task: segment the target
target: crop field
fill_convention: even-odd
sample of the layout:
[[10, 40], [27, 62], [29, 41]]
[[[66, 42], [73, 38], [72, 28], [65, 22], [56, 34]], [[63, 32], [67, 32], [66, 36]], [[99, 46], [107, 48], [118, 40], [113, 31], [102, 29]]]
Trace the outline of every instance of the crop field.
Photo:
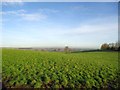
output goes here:
[[2, 82], [4, 87], [25, 88], [63, 88], [61, 89], [68, 88], [118, 88], [118, 78], [119, 74], [118, 69], [118, 52], [89, 52], [69, 53], [67, 54], [63, 52], [55, 52], [39, 51], [27, 50], [7, 49], [3, 49], [2, 52]]

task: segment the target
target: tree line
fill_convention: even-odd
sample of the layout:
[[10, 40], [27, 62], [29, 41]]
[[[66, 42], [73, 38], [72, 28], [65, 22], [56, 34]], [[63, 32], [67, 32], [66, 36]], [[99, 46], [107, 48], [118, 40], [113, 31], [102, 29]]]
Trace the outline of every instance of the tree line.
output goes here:
[[120, 49], [120, 43], [116, 42], [117, 43], [105, 43], [101, 45], [101, 50], [115, 50], [119, 51]]
[[[105, 51], [103, 50], [112, 51], [120, 51], [120, 43], [116, 42], [117, 43], [106, 43], [102, 44], [100, 49], [98, 49], [98, 51], [102, 50]], [[69, 53], [73, 51], [67, 46], [65, 46], [64, 51], [65, 53]], [[92, 51], [91, 49], [90, 51]], [[94, 51], [95, 51], [95, 50], [94, 49]]]

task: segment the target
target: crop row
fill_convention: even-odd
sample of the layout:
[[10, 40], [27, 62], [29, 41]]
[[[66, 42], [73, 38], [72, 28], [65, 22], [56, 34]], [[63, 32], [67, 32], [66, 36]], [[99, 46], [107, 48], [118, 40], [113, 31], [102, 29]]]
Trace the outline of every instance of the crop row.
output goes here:
[[24, 50], [4, 49], [3, 50], [3, 56], [2, 73], [3, 77], [2, 78], [3, 84], [7, 87], [20, 87], [39, 88], [105, 88], [109, 87], [113, 88], [117, 88], [118, 86], [117, 79], [118, 81], [118, 53], [116, 52], [93, 52], [77, 53], [73, 53], [67, 54], [59, 52], [47, 52]]

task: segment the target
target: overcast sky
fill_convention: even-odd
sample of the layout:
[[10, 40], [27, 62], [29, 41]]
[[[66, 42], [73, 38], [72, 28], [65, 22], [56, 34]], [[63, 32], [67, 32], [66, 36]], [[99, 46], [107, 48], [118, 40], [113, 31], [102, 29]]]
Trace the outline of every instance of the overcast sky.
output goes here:
[[2, 6], [2, 10], [0, 13], [2, 16], [2, 42], [2, 46], [7, 47], [5, 46], [12, 47], [55, 47], [53, 46], [59, 47], [63, 47], [67, 45], [71, 47], [92, 48], [99, 48], [101, 44], [106, 42], [107, 43], [116, 42], [118, 39], [118, 8], [118, 3], [116, 2], [104, 2], [98, 3], [93, 2], [87, 3], [89, 2], [82, 3], [84, 2], [74, 3], [69, 3], [71, 2], [65, 3], [66, 2], [61, 3], [57, 3], [29, 2], [21, 2], [17, 3], [3, 3]]

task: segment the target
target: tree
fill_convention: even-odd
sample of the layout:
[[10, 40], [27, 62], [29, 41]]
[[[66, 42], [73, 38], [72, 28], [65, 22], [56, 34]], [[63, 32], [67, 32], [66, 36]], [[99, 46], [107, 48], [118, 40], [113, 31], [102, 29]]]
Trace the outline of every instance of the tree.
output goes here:
[[110, 44], [105, 43], [101, 45], [101, 50], [119, 50], [120, 48], [120, 43], [118, 42], [114, 43], [108, 43]]
[[70, 51], [69, 47], [67, 46], [65, 46], [64, 51], [65, 53], [69, 53]]
[[120, 48], [120, 43], [118, 42], [116, 42], [115, 45], [115, 50], [118, 50], [119, 52]]
[[115, 50], [115, 43], [109, 43], [109, 50]]
[[101, 50], [108, 50], [109, 49], [109, 45], [106, 43], [105, 43], [101, 45]]

